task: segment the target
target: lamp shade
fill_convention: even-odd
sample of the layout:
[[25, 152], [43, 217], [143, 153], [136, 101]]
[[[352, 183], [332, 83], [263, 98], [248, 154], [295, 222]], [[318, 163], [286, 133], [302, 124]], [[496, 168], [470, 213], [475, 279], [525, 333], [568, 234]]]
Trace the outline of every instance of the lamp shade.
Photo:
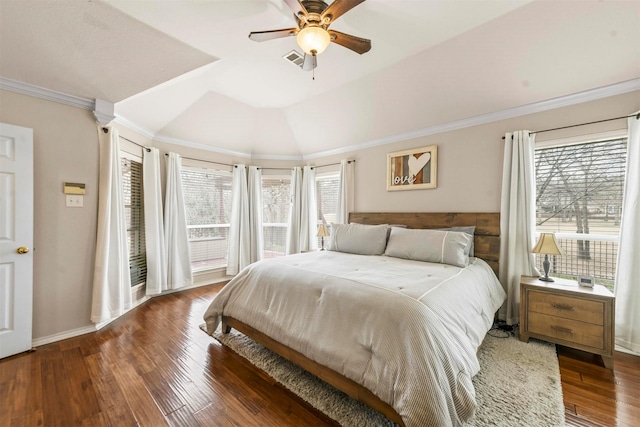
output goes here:
[[559, 255], [563, 255], [563, 253], [558, 246], [554, 233], [541, 233], [538, 241], [534, 248], [530, 252], [538, 254]]
[[318, 55], [322, 53], [328, 46], [331, 38], [328, 32], [320, 26], [307, 26], [299, 31], [297, 35], [297, 42], [301, 49], [307, 54]]
[[318, 228], [317, 237], [325, 237], [329, 236], [329, 234], [327, 228], [324, 224], [320, 224]]

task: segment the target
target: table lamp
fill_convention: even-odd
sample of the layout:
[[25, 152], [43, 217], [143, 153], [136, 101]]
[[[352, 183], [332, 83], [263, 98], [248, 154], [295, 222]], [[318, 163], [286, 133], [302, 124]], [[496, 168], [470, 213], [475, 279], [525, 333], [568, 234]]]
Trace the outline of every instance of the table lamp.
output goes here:
[[558, 246], [554, 233], [541, 233], [541, 234], [537, 243], [531, 252], [537, 254], [544, 254], [545, 256], [543, 263], [544, 277], [539, 277], [539, 280], [550, 282], [554, 282], [554, 279], [549, 277], [548, 272], [549, 274], [550, 264], [548, 255], [564, 255]]
[[324, 224], [320, 224], [318, 228], [317, 237], [321, 237], [321, 250], [324, 251], [324, 237], [329, 236], [329, 234], [327, 228]]

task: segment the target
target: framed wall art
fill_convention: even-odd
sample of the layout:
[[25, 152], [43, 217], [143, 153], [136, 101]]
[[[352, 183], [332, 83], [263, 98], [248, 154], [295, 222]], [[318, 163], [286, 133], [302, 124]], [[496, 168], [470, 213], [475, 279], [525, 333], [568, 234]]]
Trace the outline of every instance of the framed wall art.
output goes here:
[[433, 189], [437, 187], [437, 146], [433, 145], [425, 147], [390, 153], [388, 154], [387, 165], [387, 191], [426, 189]]

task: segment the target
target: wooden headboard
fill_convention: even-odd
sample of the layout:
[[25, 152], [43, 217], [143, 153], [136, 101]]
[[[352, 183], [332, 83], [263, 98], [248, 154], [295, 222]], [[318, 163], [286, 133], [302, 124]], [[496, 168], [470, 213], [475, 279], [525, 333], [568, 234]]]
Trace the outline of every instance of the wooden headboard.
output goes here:
[[500, 244], [500, 213], [494, 213], [378, 213], [370, 213], [352, 212], [349, 216], [349, 222], [372, 225], [379, 224], [403, 224], [410, 228], [423, 229], [444, 228], [458, 226], [475, 226], [474, 252], [476, 257], [483, 259], [489, 264], [497, 275], [499, 270]]

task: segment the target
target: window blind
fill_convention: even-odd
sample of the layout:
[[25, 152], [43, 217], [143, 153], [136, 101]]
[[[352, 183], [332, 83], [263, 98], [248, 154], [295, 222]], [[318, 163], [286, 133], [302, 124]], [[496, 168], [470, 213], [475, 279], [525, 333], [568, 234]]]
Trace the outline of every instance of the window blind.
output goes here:
[[129, 264], [131, 281], [131, 285], [134, 286], [145, 282], [147, 273], [146, 250], [144, 223], [144, 210], [142, 176], [142, 163], [126, 158], [121, 158], [121, 164], [122, 172], [124, 201], [129, 253]]
[[335, 222], [337, 217], [339, 185], [340, 181], [338, 172], [333, 174], [324, 174], [316, 177], [317, 202], [318, 208], [318, 219], [319, 223], [331, 224]]

